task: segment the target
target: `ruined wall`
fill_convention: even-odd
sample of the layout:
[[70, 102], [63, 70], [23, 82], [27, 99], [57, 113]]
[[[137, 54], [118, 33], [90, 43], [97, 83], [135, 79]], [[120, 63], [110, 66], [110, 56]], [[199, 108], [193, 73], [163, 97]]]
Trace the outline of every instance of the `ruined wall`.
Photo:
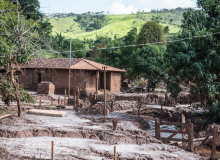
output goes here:
[[[60, 69], [55, 70], [53, 69], [44, 69], [40, 70], [32, 69], [25, 69], [19, 76], [19, 82], [24, 88], [33, 90], [37, 90], [39, 82], [46, 81], [53, 83], [54, 84], [56, 89], [55, 92], [60, 92], [64, 93], [64, 89], [68, 89], [69, 71], [70, 70]], [[88, 71], [72, 70], [71, 73], [71, 93], [74, 86], [78, 86], [80, 87], [80, 91], [84, 91], [95, 92], [96, 90], [96, 75], [95, 71]]]
[[[85, 71], [75, 70], [71, 70], [71, 84], [70, 86], [72, 91], [74, 86], [78, 86], [80, 87], [80, 91], [95, 91], [96, 89], [96, 85], [95, 72], [93, 71]], [[69, 70], [55, 70], [57, 71], [53, 71], [52, 78], [52, 82], [55, 86], [56, 87], [56, 91], [63, 91], [64, 93], [64, 89], [68, 89], [68, 82]]]
[[[33, 75], [32, 74], [33, 70], [27, 69], [25, 70], [20, 74], [18, 76], [20, 86], [24, 87], [25, 88], [30, 88], [30, 89], [34, 87], [33, 85], [32, 86], [33, 82]], [[35, 86], [36, 89], [38, 87], [36, 86]]]
[[96, 72], [95, 71], [91, 71], [90, 73], [86, 78], [86, 91], [89, 92], [96, 92]]
[[19, 84], [23, 87], [27, 89], [36, 90], [37, 90], [39, 82], [42, 81], [47, 81], [51, 82], [51, 70], [45, 69], [38, 70], [36, 69], [25, 69], [25, 71], [24, 69], [18, 77], [19, 79]]
[[110, 91], [113, 92], [120, 92], [121, 82], [121, 73], [119, 72], [111, 72], [111, 86]]

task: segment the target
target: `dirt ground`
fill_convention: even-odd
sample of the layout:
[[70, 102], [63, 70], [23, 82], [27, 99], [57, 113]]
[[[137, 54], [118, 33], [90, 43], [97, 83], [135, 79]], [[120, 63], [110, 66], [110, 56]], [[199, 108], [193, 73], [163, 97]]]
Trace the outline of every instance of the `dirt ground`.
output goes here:
[[[67, 114], [66, 117], [52, 117], [32, 115], [26, 115], [22, 118], [18, 118], [15, 116], [1, 120], [0, 121], [0, 155], [1, 159], [50, 159], [51, 155], [51, 141], [54, 141], [55, 145], [55, 159], [67, 159], [100, 160], [104, 159], [107, 160], [113, 159], [113, 146], [117, 146], [118, 159], [122, 160], [151, 159], [200, 159], [201, 157], [195, 154], [183, 150], [177, 147], [163, 144], [158, 140], [153, 137], [151, 133], [146, 131], [150, 126], [144, 121], [136, 115], [130, 115], [126, 113], [112, 112], [107, 117], [107, 123], [103, 123], [103, 117], [100, 115], [77, 115], [73, 110], [66, 110]], [[112, 131], [112, 119], [119, 119], [119, 122], [117, 131]]]

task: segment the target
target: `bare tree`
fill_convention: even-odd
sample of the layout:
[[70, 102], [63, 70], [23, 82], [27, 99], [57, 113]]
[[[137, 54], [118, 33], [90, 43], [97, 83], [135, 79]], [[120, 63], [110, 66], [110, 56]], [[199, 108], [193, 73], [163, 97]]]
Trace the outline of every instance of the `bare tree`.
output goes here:
[[36, 29], [39, 28], [38, 21], [28, 20], [22, 14], [22, 10], [20, 10], [19, 4], [15, 5], [12, 3], [7, 2], [3, 2], [0, 7], [0, 55], [1, 59], [0, 63], [0, 67], [4, 67], [6, 73], [3, 78], [9, 76], [14, 88], [18, 109], [18, 116], [21, 117], [22, 115], [22, 107], [19, 90], [19, 85], [17, 81], [16, 82], [17, 77], [15, 73], [22, 69], [22, 66], [26, 65], [30, 59], [34, 56], [38, 55], [38, 53], [41, 53], [41, 49], [40, 44], [42, 41]]

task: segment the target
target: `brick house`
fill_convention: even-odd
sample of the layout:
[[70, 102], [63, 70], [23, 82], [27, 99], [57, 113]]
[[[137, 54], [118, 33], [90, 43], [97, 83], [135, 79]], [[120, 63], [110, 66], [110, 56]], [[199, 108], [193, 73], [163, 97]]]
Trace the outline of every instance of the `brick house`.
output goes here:
[[[58, 92], [64, 91], [64, 89], [68, 89], [69, 71], [69, 58], [56, 58], [48, 59], [36, 58], [29, 62], [27, 66], [21, 68], [23, 70], [19, 76], [19, 83], [25, 88], [31, 90], [37, 90], [38, 83], [42, 81], [49, 81], [55, 85], [55, 91]], [[96, 62], [80, 58], [81, 59], [72, 58], [70, 67], [71, 73], [70, 72], [71, 81], [70, 79], [72, 89], [75, 86], [79, 86], [81, 91], [92, 92], [96, 92], [100, 89], [104, 89], [104, 76], [102, 67], [105, 65]], [[119, 92], [121, 85], [121, 73], [126, 72], [126, 70], [115, 68], [107, 65], [106, 74], [106, 89], [112, 92]]]

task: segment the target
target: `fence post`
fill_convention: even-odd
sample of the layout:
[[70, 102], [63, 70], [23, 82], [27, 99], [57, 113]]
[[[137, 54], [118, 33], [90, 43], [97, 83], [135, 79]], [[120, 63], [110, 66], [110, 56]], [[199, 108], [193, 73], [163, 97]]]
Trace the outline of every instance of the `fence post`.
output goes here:
[[188, 149], [190, 150], [191, 143], [191, 139], [190, 128], [191, 124], [190, 126], [191, 122], [191, 120], [189, 118], [188, 123]]
[[76, 88], [75, 86], [73, 92], [74, 90], [74, 107], [76, 107]]
[[194, 129], [193, 122], [192, 124], [190, 118], [188, 121], [188, 148], [192, 153], [193, 149], [193, 137]]
[[190, 150], [192, 153], [194, 149], [193, 141], [194, 133], [194, 127], [193, 123], [190, 123], [190, 132], [191, 136], [189, 137], [191, 137]]
[[40, 105], [39, 105], [41, 109], [41, 97], [40, 99]]
[[117, 155], [116, 150], [116, 146], [114, 146], [114, 160], [117, 160]]
[[51, 144], [51, 150], [52, 148], [51, 153], [51, 159], [54, 160], [54, 141], [52, 141]]
[[65, 92], [64, 101], [64, 106], [66, 106], [66, 90], [65, 88]]
[[160, 118], [162, 121], [163, 115], [163, 106], [161, 104], [161, 109]]
[[155, 138], [160, 140], [161, 139], [160, 128], [160, 123], [157, 118], [155, 121]]
[[58, 102], [58, 106], [60, 106], [60, 97], [59, 95]]
[[213, 132], [212, 148], [211, 155], [211, 160], [215, 160], [216, 158], [216, 147], [218, 132], [218, 127], [214, 127]]
[[[182, 112], [181, 117], [182, 127], [186, 122], [185, 116]], [[184, 134], [182, 134], [182, 138], [183, 140], [186, 139], [186, 135]], [[186, 147], [186, 142], [182, 142], [182, 146], [185, 147]], [[183, 129], [183, 131], [186, 131], [186, 129]], [[184, 123], [184, 124], [183, 125], [183, 123]]]

